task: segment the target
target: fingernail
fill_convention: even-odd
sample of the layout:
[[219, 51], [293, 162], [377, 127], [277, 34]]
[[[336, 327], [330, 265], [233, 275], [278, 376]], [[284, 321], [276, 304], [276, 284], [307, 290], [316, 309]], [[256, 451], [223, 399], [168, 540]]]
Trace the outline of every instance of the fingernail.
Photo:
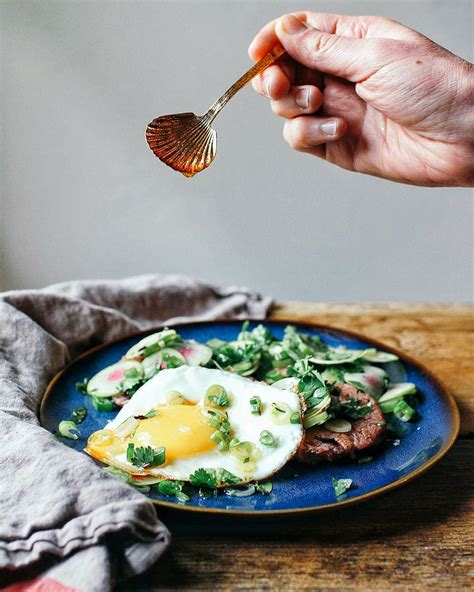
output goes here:
[[307, 88], [302, 88], [304, 89], [299, 89], [295, 94], [295, 101], [298, 106], [303, 109], [307, 109], [309, 106], [309, 89]]
[[268, 77], [264, 75], [263, 86], [263, 90], [266, 96], [270, 98], [271, 98], [271, 91], [272, 81]]
[[280, 19], [281, 29], [286, 33], [290, 35], [300, 33], [306, 29], [306, 27], [304, 23], [295, 17], [291, 15], [287, 15]]
[[320, 127], [321, 131], [326, 135], [331, 136], [335, 136], [337, 132], [338, 123], [336, 120], [333, 120], [322, 123]]

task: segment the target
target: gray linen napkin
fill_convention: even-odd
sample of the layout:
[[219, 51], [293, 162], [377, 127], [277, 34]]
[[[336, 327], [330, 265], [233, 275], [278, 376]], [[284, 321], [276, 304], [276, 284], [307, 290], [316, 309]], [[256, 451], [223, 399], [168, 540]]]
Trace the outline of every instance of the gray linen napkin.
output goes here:
[[81, 281], [59, 284], [43, 289], [0, 293], [0, 582], [12, 584], [36, 576], [26, 587], [11, 586], [11, 590], [104, 592], [113, 588], [114, 581], [144, 572], [164, 551], [170, 540], [169, 532], [157, 517], [152, 504], [145, 496], [105, 473], [89, 458], [68, 448], [40, 426], [37, 414], [42, 395], [50, 379], [78, 354], [94, 345], [129, 335], [164, 322], [171, 324], [189, 319], [265, 317], [271, 305], [271, 301], [245, 289], [234, 288], [220, 289], [180, 276], [147, 275], [116, 281]]

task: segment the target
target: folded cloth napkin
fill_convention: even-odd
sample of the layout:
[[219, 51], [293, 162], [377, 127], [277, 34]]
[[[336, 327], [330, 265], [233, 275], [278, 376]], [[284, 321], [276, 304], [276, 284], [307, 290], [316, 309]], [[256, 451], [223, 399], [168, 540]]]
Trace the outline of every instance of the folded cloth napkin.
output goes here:
[[70, 591], [105, 592], [112, 589], [114, 582], [143, 572], [158, 559], [170, 542], [169, 532], [156, 515], [153, 504], [140, 493], [104, 472], [89, 458], [68, 448], [39, 425], [37, 414], [42, 395], [50, 379], [78, 354], [94, 345], [134, 334], [140, 330], [191, 319], [266, 317], [271, 301], [245, 289], [233, 288], [222, 289], [200, 283], [181, 276], [146, 275], [117, 281], [82, 281], [59, 284], [44, 289], [7, 292], [0, 295], [0, 583], [7, 591], [50, 592]]

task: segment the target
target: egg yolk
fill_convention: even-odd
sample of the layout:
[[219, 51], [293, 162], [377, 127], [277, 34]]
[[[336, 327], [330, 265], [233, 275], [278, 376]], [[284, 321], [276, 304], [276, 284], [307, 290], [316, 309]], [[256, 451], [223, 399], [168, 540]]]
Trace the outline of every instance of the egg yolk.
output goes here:
[[186, 458], [209, 450], [217, 446], [210, 438], [215, 429], [208, 425], [209, 418], [205, 415], [206, 408], [192, 405], [172, 405], [159, 407], [157, 416], [141, 420], [133, 436], [132, 442], [137, 446], [151, 446], [155, 448], [166, 447], [166, 464], [178, 459]]

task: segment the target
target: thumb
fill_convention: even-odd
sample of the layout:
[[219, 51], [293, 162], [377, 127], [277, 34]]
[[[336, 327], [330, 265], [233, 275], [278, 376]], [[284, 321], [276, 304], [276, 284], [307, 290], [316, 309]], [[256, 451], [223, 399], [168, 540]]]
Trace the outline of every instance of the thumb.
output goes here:
[[364, 80], [389, 61], [388, 52], [391, 46], [390, 40], [374, 39], [365, 39], [345, 37], [321, 31], [314, 28], [292, 15], [287, 15], [276, 21], [275, 32], [281, 43], [292, 58], [307, 67], [355, 82]]

